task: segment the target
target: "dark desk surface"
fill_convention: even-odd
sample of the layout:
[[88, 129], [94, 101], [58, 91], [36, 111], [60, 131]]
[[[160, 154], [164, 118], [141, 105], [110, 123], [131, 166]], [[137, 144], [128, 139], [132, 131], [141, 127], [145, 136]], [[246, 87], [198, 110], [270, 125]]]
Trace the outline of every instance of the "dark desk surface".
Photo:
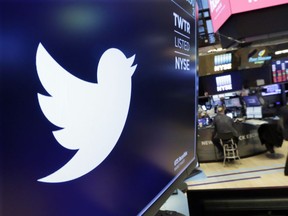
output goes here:
[[[258, 135], [258, 129], [261, 123], [268, 123], [261, 120], [252, 119], [244, 122], [236, 122], [235, 124], [237, 129], [239, 133], [238, 149], [240, 157], [247, 157], [262, 153], [267, 151], [265, 145], [262, 145]], [[217, 150], [212, 141], [212, 135], [215, 128], [211, 126], [206, 127], [198, 129], [197, 146], [197, 154], [199, 162], [206, 162], [219, 161], [224, 159], [218, 154]]]

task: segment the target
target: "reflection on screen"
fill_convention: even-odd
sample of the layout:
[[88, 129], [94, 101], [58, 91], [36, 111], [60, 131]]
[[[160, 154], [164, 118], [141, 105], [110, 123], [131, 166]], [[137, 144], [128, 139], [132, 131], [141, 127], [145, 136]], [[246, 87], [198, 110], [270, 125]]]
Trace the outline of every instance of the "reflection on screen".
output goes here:
[[228, 107], [242, 107], [241, 103], [240, 102], [240, 98], [233, 98], [229, 99], [225, 99], [225, 106]]
[[261, 106], [261, 104], [257, 96], [255, 95], [251, 95], [253, 96], [244, 96], [243, 98], [245, 102], [247, 107], [254, 106]]

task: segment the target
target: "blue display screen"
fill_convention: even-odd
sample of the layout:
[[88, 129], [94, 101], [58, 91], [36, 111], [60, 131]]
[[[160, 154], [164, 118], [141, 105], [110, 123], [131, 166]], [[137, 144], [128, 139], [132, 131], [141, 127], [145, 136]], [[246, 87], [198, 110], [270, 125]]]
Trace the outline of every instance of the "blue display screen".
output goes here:
[[261, 106], [261, 104], [258, 97], [256, 95], [252, 95], [250, 96], [244, 96], [243, 98], [245, 102], [247, 107]]
[[5, 0], [0, 2], [0, 44], [0, 117], [1, 169], [0, 179], [1, 209], [4, 216], [27, 215], [31, 216], [58, 215], [106, 215], [135, 215], [144, 213], [187, 168], [196, 161], [197, 91], [197, 59], [196, 24], [192, 1], [168, 0], [141, 1], [97, 0], [51, 1], [47, 0]]

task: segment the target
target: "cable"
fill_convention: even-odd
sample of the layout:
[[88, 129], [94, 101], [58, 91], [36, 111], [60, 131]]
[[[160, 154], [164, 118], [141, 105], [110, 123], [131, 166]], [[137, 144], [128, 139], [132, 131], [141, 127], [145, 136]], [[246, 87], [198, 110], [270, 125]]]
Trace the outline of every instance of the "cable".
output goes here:
[[218, 32], [214, 34], [218, 34], [218, 35], [226, 38], [239, 44], [244, 44], [247, 42], [245, 41], [236, 39], [232, 37], [221, 34]]

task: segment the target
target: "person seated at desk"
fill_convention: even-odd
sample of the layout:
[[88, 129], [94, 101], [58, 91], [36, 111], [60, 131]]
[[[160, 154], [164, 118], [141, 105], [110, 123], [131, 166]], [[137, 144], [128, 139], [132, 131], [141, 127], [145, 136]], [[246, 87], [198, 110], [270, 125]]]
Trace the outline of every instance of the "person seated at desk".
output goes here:
[[223, 106], [219, 106], [217, 109], [217, 115], [215, 116], [213, 121], [214, 131], [212, 135], [212, 141], [213, 143], [217, 148], [220, 154], [223, 155], [223, 147], [221, 146], [220, 139], [218, 136], [218, 133], [228, 133], [232, 132], [234, 136], [234, 142], [237, 143], [238, 143], [238, 132], [236, 128], [235, 127], [233, 119], [225, 115], [225, 109]]

